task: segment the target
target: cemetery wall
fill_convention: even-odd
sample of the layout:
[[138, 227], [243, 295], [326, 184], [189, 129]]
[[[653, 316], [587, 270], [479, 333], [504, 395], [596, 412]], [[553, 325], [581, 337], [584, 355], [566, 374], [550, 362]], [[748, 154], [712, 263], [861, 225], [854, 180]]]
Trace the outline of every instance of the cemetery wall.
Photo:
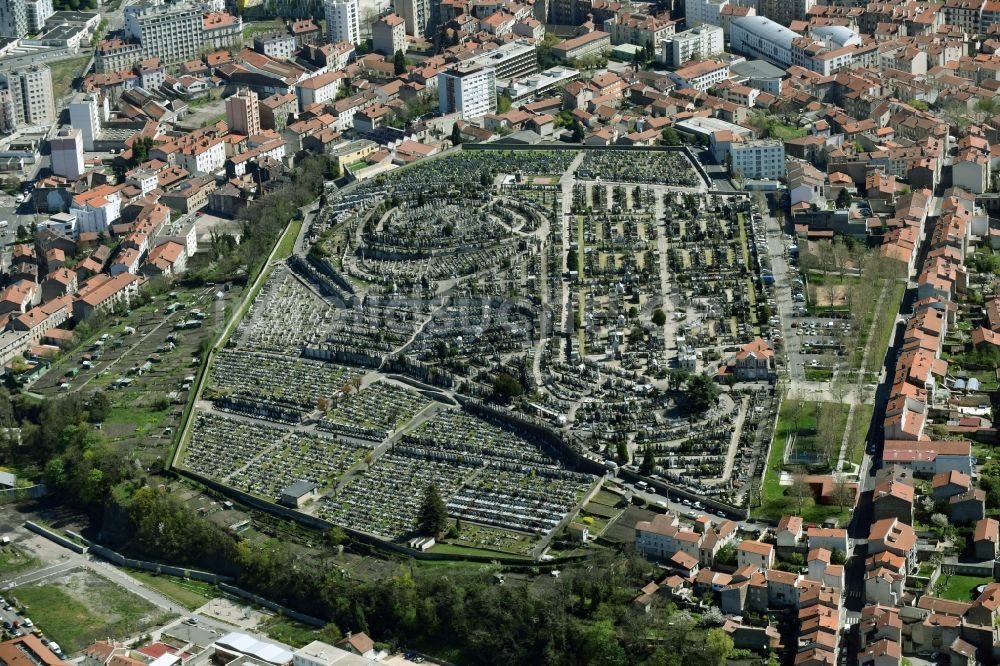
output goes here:
[[707, 508], [722, 511], [728, 514], [735, 515], [741, 520], [746, 520], [749, 515], [748, 509], [735, 507], [708, 496], [698, 494], [653, 478], [643, 476], [637, 473], [623, 469], [619, 469], [618, 476], [632, 483], [644, 481], [662, 494], [674, 495], [704, 504]]
[[[325, 531], [338, 527], [353, 540], [379, 549], [392, 551], [415, 559], [435, 561], [465, 561], [487, 563], [495, 563], [511, 566], [523, 566], [531, 561], [524, 558], [506, 557], [499, 553], [495, 556], [469, 555], [423, 552], [412, 549], [405, 545], [383, 540], [375, 536], [344, 526], [339, 526], [326, 520], [285, 507], [223, 484], [186, 469], [176, 467], [175, 471], [242, 504], [297, 522], [311, 528]], [[549, 566], [586, 559], [587, 555], [577, 555], [546, 562]]]
[[29, 520], [24, 523], [27, 529], [79, 554], [83, 554], [87, 552], [87, 547], [79, 544], [49, 529]]
[[44, 484], [36, 484], [36, 485], [20, 488], [8, 488], [0, 490], [0, 502], [13, 501], [20, 501], [26, 499], [34, 499], [42, 497], [48, 494], [48, 490]]

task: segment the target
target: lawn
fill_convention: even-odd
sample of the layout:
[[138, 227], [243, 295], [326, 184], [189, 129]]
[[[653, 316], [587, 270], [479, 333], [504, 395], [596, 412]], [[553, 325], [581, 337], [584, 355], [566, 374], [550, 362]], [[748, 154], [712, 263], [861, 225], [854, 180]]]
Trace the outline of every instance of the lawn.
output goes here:
[[805, 379], [808, 381], [830, 381], [833, 376], [832, 370], [823, 368], [814, 368], [808, 367], [804, 369], [805, 375]]
[[215, 587], [210, 584], [198, 581], [180, 579], [172, 576], [162, 575], [155, 575], [148, 572], [131, 570], [129, 574], [165, 596], [193, 611], [202, 606], [210, 600], [218, 596]]
[[90, 59], [90, 54], [50, 63], [53, 97], [57, 104], [62, 97], [71, 91], [74, 80], [83, 74], [82, 69]]
[[[835, 505], [818, 505], [809, 497], [802, 499], [802, 510], [798, 510], [798, 500], [785, 494], [789, 487], [780, 485], [780, 476], [783, 466], [787, 441], [790, 434], [797, 431], [797, 446], [808, 446], [813, 436], [802, 434], [817, 428], [817, 421], [824, 421], [823, 417], [818, 417], [817, 411], [824, 412], [831, 418], [836, 419], [832, 432], [842, 434], [845, 428], [849, 405], [791, 400], [786, 399], [782, 402], [762, 487], [762, 505], [751, 510], [753, 516], [775, 519], [787, 514], [801, 515], [807, 522], [821, 522], [829, 517], [838, 517], [843, 521], [849, 518], [849, 512]], [[835, 440], [839, 444], [840, 439], [838, 435]]]
[[13, 594], [25, 608], [26, 613], [50, 639], [57, 641], [69, 655], [78, 652], [94, 641], [112, 636], [125, 636], [140, 633], [149, 627], [165, 620], [167, 615], [140, 597], [88, 571], [76, 571], [49, 583], [16, 589]]
[[29, 555], [16, 545], [7, 545], [0, 548], [0, 577], [7, 578], [24, 571], [38, 567], [40, 563], [37, 559]]
[[294, 648], [300, 648], [315, 640], [319, 640], [331, 643], [336, 642], [341, 636], [334, 636], [330, 631], [309, 626], [281, 616], [275, 616], [266, 622], [262, 629], [267, 636], [275, 640], [285, 643]]
[[520, 558], [521, 556], [516, 555], [506, 552], [502, 552], [481, 548], [471, 547], [449, 543], [439, 543], [432, 548], [429, 552], [438, 553], [460, 555], [513, 558]]
[[294, 249], [294, 245], [303, 224], [303, 220], [296, 219], [291, 221], [279, 241], [275, 255], [275, 260], [280, 260], [289, 257], [292, 253]]
[[283, 22], [278, 19], [273, 19], [275, 20], [244, 23], [242, 34], [244, 41], [249, 40], [256, 34], [268, 33], [277, 31], [284, 32], [285, 28]]
[[992, 582], [992, 579], [961, 575], [947, 575], [940, 578], [938, 584], [941, 588], [940, 596], [957, 601], [970, 602], [977, 586]]
[[[891, 292], [887, 294], [883, 302], [882, 311], [875, 314], [878, 318], [873, 339], [868, 342], [871, 346], [865, 371], [875, 371], [882, 366], [885, 353], [890, 343], [895, 328], [896, 316], [906, 288], [906, 283], [893, 279]], [[866, 336], [868, 331], [867, 327], [861, 334]]]
[[785, 141], [796, 138], [800, 138], [806, 135], [807, 131], [804, 129], [780, 123], [773, 123], [768, 126], [769, 135], [773, 138], [777, 138]]
[[845, 454], [846, 458], [856, 466], [860, 466], [864, 455], [868, 432], [874, 412], [874, 405], [866, 403], [856, 405], [852, 427], [852, 433], [848, 442], [848, 448]]

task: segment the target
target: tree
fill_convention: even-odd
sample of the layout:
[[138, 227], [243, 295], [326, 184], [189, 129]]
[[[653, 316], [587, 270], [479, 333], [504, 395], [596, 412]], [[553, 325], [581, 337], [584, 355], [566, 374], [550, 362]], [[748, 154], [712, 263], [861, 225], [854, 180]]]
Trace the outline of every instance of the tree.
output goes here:
[[406, 72], [406, 63], [405, 56], [402, 50], [397, 50], [393, 56], [394, 74], [398, 76]]
[[691, 375], [687, 382], [687, 403], [692, 412], [699, 414], [705, 412], [716, 404], [719, 393], [719, 388], [709, 376], [704, 374]]
[[849, 192], [846, 187], [841, 189], [837, 196], [836, 201], [836, 207], [841, 210], [849, 208], [852, 200], [852, 198]]
[[666, 321], [666, 316], [663, 310], [657, 307], [652, 314], [652, 323], [657, 326], [661, 326], [665, 325]]
[[448, 524], [448, 519], [446, 506], [435, 484], [431, 483], [427, 486], [420, 512], [419, 525], [422, 532], [436, 538], [446, 531]]
[[674, 146], [681, 145], [682, 142], [679, 133], [672, 127], [666, 127], [661, 133], [661, 144], [668, 146]]
[[518, 380], [509, 374], [505, 373], [500, 373], [494, 378], [493, 387], [494, 397], [497, 401], [507, 403], [523, 394], [523, 389]]
[[512, 102], [511, 98], [505, 95], [501, 95], [498, 97], [497, 112], [498, 114], [502, 114], [506, 113], [510, 110], [512, 106]]
[[578, 119], [574, 118], [572, 125], [572, 142], [576, 143], [580, 143], [583, 141], [585, 133], [582, 123]]
[[734, 648], [734, 644], [733, 640], [727, 632], [720, 628], [713, 628], [707, 632], [705, 639], [705, 648], [707, 652], [707, 659], [705, 663], [714, 666], [724, 666], [727, 657]]
[[453, 146], [459, 146], [463, 141], [460, 128], [459, 128], [457, 120], [452, 126], [451, 137], [451, 142]]
[[629, 462], [629, 458], [628, 445], [626, 439], [619, 439], [616, 443], [616, 453], [618, 460], [625, 464]]
[[846, 564], [847, 558], [846, 554], [843, 550], [839, 549], [834, 549], [831, 554], [831, 564], [838, 565], [842, 565]]
[[107, 395], [102, 391], [98, 391], [92, 395], [88, 403], [89, 420], [94, 423], [99, 423], [105, 420], [111, 408], [111, 402]]
[[656, 465], [655, 457], [651, 445], [647, 444], [644, 448], [642, 461], [640, 467], [640, 473], [646, 476], [650, 476], [654, 473]]

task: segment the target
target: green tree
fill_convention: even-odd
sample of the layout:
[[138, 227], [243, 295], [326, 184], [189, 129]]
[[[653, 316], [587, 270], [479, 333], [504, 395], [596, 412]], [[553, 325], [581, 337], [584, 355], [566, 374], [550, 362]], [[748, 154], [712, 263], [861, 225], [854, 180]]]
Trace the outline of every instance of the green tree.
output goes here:
[[687, 382], [687, 405], [693, 412], [699, 414], [704, 412], [715, 405], [719, 394], [719, 387], [707, 374], [697, 374], [691, 376]]
[[836, 207], [841, 210], [846, 209], [850, 206], [852, 199], [851, 195], [846, 188], [842, 188], [838, 194], [836, 201]]
[[506, 373], [499, 373], [494, 379], [493, 386], [494, 398], [501, 402], [507, 403], [523, 394], [523, 388], [516, 378]]
[[672, 127], [666, 127], [661, 133], [661, 144], [669, 146], [674, 146], [681, 145], [682, 142], [679, 133]]
[[651, 445], [647, 444], [644, 448], [642, 461], [640, 467], [640, 473], [646, 476], [650, 476], [654, 473], [656, 465], [655, 457]]
[[394, 74], [398, 76], [406, 72], [406, 61], [405, 56], [402, 50], [397, 50], [393, 56]]
[[656, 308], [652, 314], [652, 323], [657, 326], [661, 326], [665, 325], [667, 319], [665, 313], [661, 308]]
[[451, 138], [451, 142], [453, 146], [459, 146], [463, 141], [461, 131], [458, 125], [458, 120], [452, 125]]
[[419, 520], [419, 525], [422, 532], [436, 538], [446, 531], [448, 524], [448, 519], [446, 505], [439, 492], [436, 484], [432, 483], [426, 489], [421, 508]]
[[111, 409], [111, 402], [107, 395], [102, 391], [98, 391], [92, 395], [88, 403], [89, 420], [94, 423], [99, 423], [105, 421]]
[[629, 454], [627, 442], [625, 439], [619, 439], [616, 443], [616, 452], [618, 460], [625, 464], [629, 462]]
[[512, 102], [511, 98], [506, 95], [501, 95], [498, 97], [497, 112], [499, 114], [503, 114], [508, 112], [512, 107]]
[[705, 638], [705, 647], [707, 654], [707, 659], [705, 663], [711, 666], [725, 666], [727, 657], [734, 648], [734, 644], [733, 640], [726, 631], [721, 628], [713, 628], [708, 631]]
[[572, 141], [575, 143], [582, 143], [585, 135], [584, 129], [582, 123], [578, 119], [574, 118], [572, 125]]

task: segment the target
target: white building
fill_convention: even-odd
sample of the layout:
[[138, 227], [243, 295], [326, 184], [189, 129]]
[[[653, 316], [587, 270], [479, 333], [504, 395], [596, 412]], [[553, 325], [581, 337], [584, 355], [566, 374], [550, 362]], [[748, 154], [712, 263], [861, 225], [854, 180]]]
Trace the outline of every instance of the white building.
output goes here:
[[473, 66], [471, 67], [459, 67], [439, 73], [438, 77], [439, 109], [442, 114], [446, 114], [458, 112], [463, 120], [467, 120], [495, 113], [497, 109], [496, 84], [495, 72], [492, 68]]
[[761, 139], [752, 141], [734, 142], [730, 145], [729, 151], [730, 161], [730, 172], [734, 174], [739, 173], [745, 178], [752, 179], [777, 179], [785, 176], [785, 155], [783, 142], [778, 139]]
[[103, 233], [120, 218], [121, 206], [121, 195], [108, 186], [103, 186], [74, 197], [69, 212], [77, 217], [77, 228], [80, 233], [91, 232]]
[[579, 77], [579, 71], [568, 67], [557, 66], [523, 78], [512, 79], [502, 88], [502, 92], [515, 104], [528, 101], [539, 96], [552, 91]]
[[716, 84], [727, 79], [729, 75], [729, 67], [727, 63], [720, 61], [706, 60], [691, 64], [669, 73], [668, 77], [680, 88], [692, 88], [699, 91], [704, 92]]
[[731, 52], [753, 58], [760, 58], [786, 70], [792, 63], [792, 41], [802, 36], [801, 35], [763, 16], [747, 16], [733, 19], [730, 37]]
[[52, 0], [27, 0], [26, 7], [27, 33], [33, 35], [43, 32], [45, 22], [54, 12]]
[[51, 74], [49, 67], [43, 64], [36, 64], [26, 68], [12, 70], [6, 74], [7, 82], [13, 103], [15, 116], [19, 125], [50, 125], [57, 119], [53, 97]]
[[203, 17], [196, 7], [185, 3], [166, 5], [144, 3], [126, 6], [124, 10], [125, 23], [124, 28], [126, 37], [138, 41], [141, 46], [142, 59], [158, 57], [166, 64], [172, 64], [198, 58], [202, 45]]
[[353, 665], [372, 664], [378, 663], [364, 656], [360, 656], [348, 651], [320, 641], [314, 641], [295, 651], [293, 655], [292, 666], [336, 666], [340, 664], [349, 663]]
[[324, 0], [324, 5], [329, 41], [334, 44], [343, 41], [347, 41], [356, 46], [361, 42], [358, 0]]
[[185, 146], [177, 157], [177, 163], [191, 173], [204, 174], [213, 173], [223, 168], [226, 157], [224, 140], [220, 137], [207, 138], [207, 137], [192, 145]]
[[126, 182], [140, 188], [143, 197], [158, 187], [158, 180], [157, 173], [151, 169], [145, 168], [136, 168], [126, 173]]
[[58, 131], [56, 135], [50, 141], [52, 168], [53, 173], [71, 180], [77, 180], [82, 176], [85, 170], [83, 137], [81, 130], [74, 128], [66, 128]]
[[295, 37], [291, 35], [277, 32], [254, 36], [254, 50], [276, 60], [283, 60], [290, 59], [294, 54], [297, 48]]
[[676, 34], [660, 42], [659, 61], [668, 67], [677, 68], [692, 60], [708, 58], [719, 53], [723, 52], [725, 41], [723, 29], [717, 26], [709, 25], [703, 25]]
[[685, 0], [685, 17], [687, 28], [693, 28], [704, 24], [721, 26], [720, 14], [723, 7], [729, 4], [729, 0]]
[[107, 118], [107, 113], [102, 114], [102, 107], [107, 105], [106, 101], [102, 104], [99, 97], [96, 93], [77, 93], [69, 104], [69, 111], [70, 125], [81, 131], [84, 149], [88, 151], [94, 151], [94, 143], [100, 133], [102, 117]]
[[18, 39], [27, 36], [28, 32], [28, 25], [27, 10], [25, 0], [0, 0], [0, 36], [5, 37]]
[[474, 64], [493, 69], [497, 79], [508, 79], [535, 74], [538, 70], [536, 46], [523, 40], [515, 40], [503, 44], [496, 48], [479, 53], [472, 57], [468, 62]]
[[341, 81], [346, 77], [343, 72], [338, 71], [334, 72], [328, 72], [311, 77], [296, 84], [295, 92], [299, 102], [299, 109], [304, 110], [312, 104], [321, 103], [336, 99], [337, 94], [340, 89]]

